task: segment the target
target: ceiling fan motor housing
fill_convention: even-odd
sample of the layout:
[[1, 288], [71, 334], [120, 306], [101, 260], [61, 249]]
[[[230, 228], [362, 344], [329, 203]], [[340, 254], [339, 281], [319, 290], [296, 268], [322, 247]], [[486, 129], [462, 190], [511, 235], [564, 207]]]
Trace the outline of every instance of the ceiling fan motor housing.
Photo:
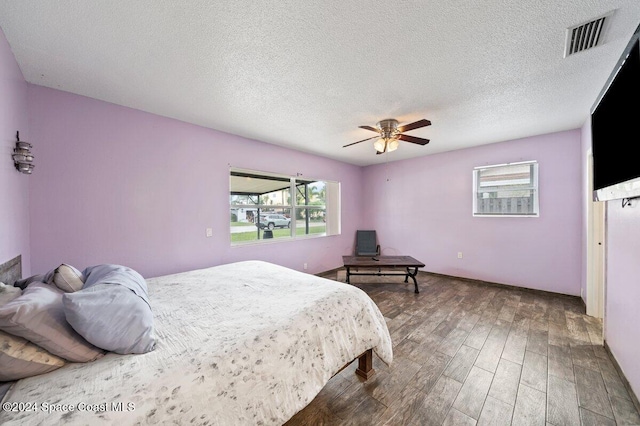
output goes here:
[[398, 134], [398, 121], [394, 119], [387, 119], [378, 121], [377, 126], [380, 130], [381, 138], [386, 140], [389, 139], [397, 138]]

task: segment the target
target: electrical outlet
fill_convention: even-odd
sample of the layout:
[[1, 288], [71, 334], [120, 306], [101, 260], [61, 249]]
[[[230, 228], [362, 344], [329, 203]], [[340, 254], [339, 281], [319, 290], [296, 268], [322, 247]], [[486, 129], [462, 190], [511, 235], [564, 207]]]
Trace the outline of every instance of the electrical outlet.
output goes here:
[[206, 237], [212, 237], [213, 233], [212, 228], [206, 228]]
[[306, 270], [308, 269], [308, 264], [306, 263], [303, 264], [303, 269]]
[[462, 252], [458, 252], [457, 257], [458, 259], [462, 259], [463, 258], [463, 254]]

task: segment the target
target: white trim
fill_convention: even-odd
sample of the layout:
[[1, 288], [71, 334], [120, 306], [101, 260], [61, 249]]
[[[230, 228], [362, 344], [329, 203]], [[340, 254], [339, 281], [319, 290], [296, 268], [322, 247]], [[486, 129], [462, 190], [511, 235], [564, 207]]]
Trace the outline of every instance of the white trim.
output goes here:
[[473, 214], [473, 217], [498, 217], [503, 218], [507, 217], [522, 218], [535, 218], [539, 217], [539, 213], [535, 213], [537, 214], [520, 215], [504, 214]]
[[[526, 161], [474, 167], [472, 174], [473, 178], [472, 195], [472, 217], [521, 217], [536, 218], [540, 216], [539, 193], [539, 163], [535, 160]], [[516, 165], [533, 165], [532, 176], [530, 188], [533, 192], [533, 213], [529, 214], [490, 214], [483, 212], [478, 213], [478, 176], [481, 171], [499, 167], [518, 166]], [[492, 192], [490, 191], [479, 191], [482, 192]]]
[[606, 203], [598, 202], [592, 199], [589, 195], [593, 193], [593, 156], [590, 148], [587, 152], [587, 220], [587, 246], [586, 285], [586, 311], [587, 315], [599, 318], [604, 318], [604, 300], [606, 241]]

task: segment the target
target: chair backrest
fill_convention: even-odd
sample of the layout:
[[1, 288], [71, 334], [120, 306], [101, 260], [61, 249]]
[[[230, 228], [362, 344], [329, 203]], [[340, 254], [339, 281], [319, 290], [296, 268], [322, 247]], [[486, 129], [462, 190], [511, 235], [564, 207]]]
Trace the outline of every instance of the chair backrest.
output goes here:
[[379, 255], [379, 247], [377, 243], [376, 230], [356, 230], [356, 256], [374, 256]]

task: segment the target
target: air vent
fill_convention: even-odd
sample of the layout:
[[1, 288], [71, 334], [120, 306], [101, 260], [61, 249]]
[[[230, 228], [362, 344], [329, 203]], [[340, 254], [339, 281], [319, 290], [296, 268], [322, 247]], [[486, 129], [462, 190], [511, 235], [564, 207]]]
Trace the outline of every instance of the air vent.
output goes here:
[[564, 57], [601, 45], [604, 39], [604, 34], [612, 15], [613, 11], [607, 14], [590, 21], [567, 29], [566, 34], [565, 52]]

